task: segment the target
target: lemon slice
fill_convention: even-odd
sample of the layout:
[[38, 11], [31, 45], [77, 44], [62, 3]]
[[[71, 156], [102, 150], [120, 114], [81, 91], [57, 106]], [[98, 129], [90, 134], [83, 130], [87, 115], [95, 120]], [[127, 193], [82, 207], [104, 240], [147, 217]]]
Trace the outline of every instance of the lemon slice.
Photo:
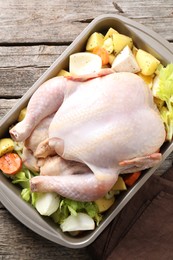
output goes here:
[[102, 61], [100, 57], [98, 55], [86, 52], [79, 52], [81, 53], [77, 53], [70, 55], [69, 70], [70, 73], [74, 75], [83, 75], [92, 73], [101, 71], [102, 65]]

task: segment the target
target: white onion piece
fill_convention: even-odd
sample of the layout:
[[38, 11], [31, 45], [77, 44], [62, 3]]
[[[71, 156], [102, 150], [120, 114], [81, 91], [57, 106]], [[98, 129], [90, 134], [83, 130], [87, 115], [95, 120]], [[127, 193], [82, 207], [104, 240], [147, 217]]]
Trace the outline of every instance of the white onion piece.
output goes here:
[[42, 215], [46, 216], [50, 216], [52, 214], [58, 209], [60, 201], [58, 194], [54, 193], [40, 193], [37, 198], [35, 206], [38, 212]]
[[70, 74], [79, 75], [84, 75], [100, 71], [102, 67], [102, 61], [100, 57], [98, 55], [86, 52], [79, 52], [81, 53], [77, 53], [70, 55], [69, 70]]
[[93, 230], [95, 227], [95, 223], [93, 219], [88, 215], [84, 213], [79, 213], [75, 216], [76, 215], [71, 215], [67, 218], [64, 221], [60, 226], [63, 232], [79, 231], [84, 230]]

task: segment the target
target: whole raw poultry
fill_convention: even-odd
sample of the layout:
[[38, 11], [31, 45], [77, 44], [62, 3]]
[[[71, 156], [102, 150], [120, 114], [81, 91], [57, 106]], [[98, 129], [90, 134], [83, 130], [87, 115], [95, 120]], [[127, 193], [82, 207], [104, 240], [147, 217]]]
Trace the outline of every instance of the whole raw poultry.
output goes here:
[[[161, 154], [157, 152], [165, 140], [165, 131], [164, 126], [153, 100], [152, 94], [149, 88], [138, 75], [127, 72], [112, 73], [112, 71], [107, 71], [108, 75], [100, 74], [91, 76], [96, 78], [74, 78], [56, 77], [51, 79], [46, 82], [34, 93], [29, 102], [25, 119], [10, 130], [11, 137], [18, 141], [24, 141], [27, 148], [27, 139], [34, 136], [34, 132], [44, 119], [49, 117], [51, 119], [48, 125], [43, 147], [51, 152], [44, 156], [44, 160], [48, 159], [46, 170], [42, 167], [41, 175], [31, 179], [31, 190], [41, 192], [56, 192], [62, 196], [81, 201], [91, 201], [103, 196], [108, 192], [117, 180], [118, 174], [136, 171], [148, 168], [153, 166], [161, 160]], [[32, 155], [39, 158], [36, 154], [40, 154], [38, 147], [34, 151], [30, 148]], [[63, 173], [64, 169], [68, 174]]]

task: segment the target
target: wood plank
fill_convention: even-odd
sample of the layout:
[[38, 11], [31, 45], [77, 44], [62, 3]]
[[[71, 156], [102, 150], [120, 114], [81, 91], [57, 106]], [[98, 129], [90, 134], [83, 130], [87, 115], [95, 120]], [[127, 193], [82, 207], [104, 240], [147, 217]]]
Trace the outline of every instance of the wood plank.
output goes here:
[[158, 32], [166, 39], [173, 40], [172, 28], [173, 20], [172, 9], [173, 5], [172, 0], [160, 0], [153, 0], [152, 2], [149, 0], [143, 1], [133, 0], [121, 1], [119, 0], [114, 2], [105, 0], [100, 1], [100, 0], [89, 1], [81, 0], [79, 4], [78, 0], [67, 1], [53, 0], [48, 1], [30, 0], [31, 1], [21, 0], [19, 5], [18, 1], [10, 0], [0, 0], [1, 19], [0, 20], [0, 45], [22, 43], [59, 43], [70, 42], [85, 28], [89, 21], [101, 14], [121, 14], [125, 16], [136, 20], [148, 26]]
[[90, 259], [87, 253], [85, 248], [79, 249], [75, 249], [65, 248], [52, 242], [47, 240], [36, 234], [27, 228], [23, 225], [17, 220], [7, 211], [3, 209], [0, 209], [0, 259], [27, 260], [40, 259], [38, 260], [52, 259], [50, 260], [64, 259], [62, 260], [75, 259], [88, 260]]
[[[112, 3], [106, 0], [102, 0], [101, 6], [99, 0], [93, 2], [83, 0], [79, 2], [78, 0], [68, 1], [56, 1], [52, 0], [48, 1], [30, 0], [32, 1], [22, 0], [20, 2], [20, 6], [16, 1], [10, 0], [4, 1], [0, 0], [1, 20], [0, 32], [1, 38], [1, 44], [12, 43], [21, 42], [19, 43], [47, 42], [60, 43], [72, 41], [85, 27], [88, 22], [88, 19], [91, 20], [95, 17], [101, 14], [106, 13], [113, 13], [115, 9]], [[93, 4], [98, 7], [93, 9]]]
[[64, 45], [60, 46], [39, 45], [27, 46], [23, 45], [25, 46], [16, 46], [10, 47], [12, 46], [4, 47], [6, 46], [1, 47], [0, 45], [0, 68], [2, 69], [6, 69], [34, 67], [47, 67], [51, 65], [55, 60], [55, 59], [59, 57], [62, 52], [68, 47]]
[[19, 97], [26, 93], [26, 92], [41, 75], [45, 72], [46, 68], [33, 68], [29, 67], [31, 68], [21, 68], [16, 69], [0, 70], [0, 82], [1, 80], [0, 87], [0, 97], [8, 98], [15, 97]]
[[28, 46], [6, 47], [0, 47], [0, 97], [7, 97], [11, 96], [15, 97], [18, 96], [22, 96], [32, 85], [45, 71], [59, 56], [66, 48], [68, 46], [54, 46], [41, 45], [37, 46]]
[[0, 119], [15, 105], [18, 100], [19, 99], [0, 99]]
[[114, 2], [119, 5], [117, 6], [121, 7], [122, 13], [124, 15], [129, 18], [136, 20], [138, 22], [147, 26], [153, 30], [161, 35], [161, 36], [170, 41], [173, 41], [172, 25], [173, 23], [173, 4], [172, 0], [166, 0], [168, 1], [160, 0], [156, 0], [152, 1], [148, 0], [144, 1], [133, 0], [123, 1], [119, 0]]

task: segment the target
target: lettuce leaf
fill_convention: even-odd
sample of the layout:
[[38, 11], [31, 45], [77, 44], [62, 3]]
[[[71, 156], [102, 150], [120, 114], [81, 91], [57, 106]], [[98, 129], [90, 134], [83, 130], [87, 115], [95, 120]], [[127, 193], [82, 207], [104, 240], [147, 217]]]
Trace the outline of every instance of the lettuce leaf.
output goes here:
[[14, 184], [18, 184], [22, 188], [21, 193], [21, 195], [22, 199], [30, 203], [34, 206], [37, 198], [37, 193], [35, 193], [31, 192], [30, 187], [30, 179], [36, 175], [28, 169], [23, 165], [21, 171], [20, 171], [16, 174], [12, 176], [12, 183]]
[[163, 101], [164, 101], [164, 105], [162, 107], [158, 108], [160, 112], [161, 117], [164, 123], [166, 131], [166, 139], [169, 141], [171, 141], [173, 136], [173, 64], [168, 64], [164, 69], [164, 67], [160, 69], [160, 71], [157, 77], [156, 83], [153, 87], [153, 95], [157, 98]]
[[55, 223], [62, 224], [65, 219], [70, 215], [74, 215], [76, 216], [78, 212], [80, 212], [87, 213], [97, 224], [98, 225], [102, 218], [101, 214], [99, 212], [97, 205], [93, 202], [83, 202], [71, 200], [66, 198], [62, 198], [58, 210], [54, 213], [53, 213], [51, 217], [52, 217]]

